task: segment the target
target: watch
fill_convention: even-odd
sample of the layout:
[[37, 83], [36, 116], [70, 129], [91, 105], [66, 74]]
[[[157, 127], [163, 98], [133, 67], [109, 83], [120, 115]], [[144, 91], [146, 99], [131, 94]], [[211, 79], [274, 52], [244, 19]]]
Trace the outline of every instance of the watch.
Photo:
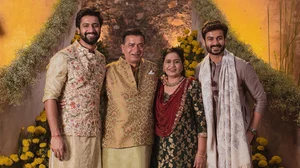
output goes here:
[[249, 129], [247, 130], [251, 131], [251, 133], [255, 136], [257, 133], [257, 129], [256, 129], [249, 127]]

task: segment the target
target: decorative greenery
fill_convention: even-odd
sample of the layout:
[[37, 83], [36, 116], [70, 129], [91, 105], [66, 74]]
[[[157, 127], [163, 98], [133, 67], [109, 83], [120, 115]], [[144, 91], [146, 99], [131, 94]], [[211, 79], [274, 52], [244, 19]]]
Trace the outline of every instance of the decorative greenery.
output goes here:
[[[228, 50], [234, 53], [238, 56], [247, 61], [251, 63], [255, 69], [262, 83], [267, 94], [269, 105], [268, 111], [274, 111], [282, 113], [282, 120], [287, 121], [293, 120], [297, 122], [300, 127], [300, 89], [296, 86], [291, 77], [281, 72], [279, 72], [273, 69], [267, 64], [262, 61], [263, 60], [258, 59], [249, 46], [242, 42], [238, 40], [234, 32], [229, 30], [227, 40], [227, 46]], [[193, 5], [197, 14], [202, 18], [204, 22], [210, 20], [219, 20], [229, 25], [222, 14], [211, 0], [193, 0]]]
[[16, 59], [12, 62], [10, 66], [6, 67], [0, 69], [0, 109], [3, 109], [4, 105], [16, 105], [20, 104], [28, 86], [34, 83], [38, 73], [44, 71], [46, 62], [45, 60], [49, 59], [52, 54], [52, 50], [59, 44], [59, 42], [68, 29], [71, 21], [71, 19], [76, 10], [78, 5], [76, 0], [60, 0], [56, 7], [55, 11], [39, 34], [32, 41], [30, 46], [20, 50], [16, 53], [17, 55]]
[[48, 163], [50, 155], [50, 145], [49, 147], [50, 135], [49, 126], [47, 122], [46, 113], [45, 111], [42, 111], [39, 116], [36, 117], [36, 126], [28, 126], [26, 134], [24, 131], [24, 126], [21, 130], [19, 138], [19, 149], [17, 154], [11, 154], [9, 157], [5, 156], [0, 156], [0, 168], [20, 167], [29, 168], [44, 168], [48, 167]]
[[263, 137], [258, 137], [255, 142], [253, 146], [252, 144], [252, 154], [253, 168], [284, 168], [280, 166], [281, 161], [282, 163], [282, 158], [276, 155], [269, 158], [272, 158], [270, 159], [269, 160], [267, 147], [268, 143], [268, 140]]
[[185, 62], [184, 63], [185, 70], [185, 74], [187, 77], [194, 76], [194, 72], [195, 68], [200, 61], [204, 58], [204, 49], [200, 46], [198, 41], [197, 40], [197, 34], [198, 34], [197, 30], [193, 30], [190, 34], [190, 30], [186, 29], [183, 33], [185, 35], [181, 36], [178, 36], [177, 39], [178, 43], [179, 41], [179, 45], [178, 47], [182, 48], [184, 51]]

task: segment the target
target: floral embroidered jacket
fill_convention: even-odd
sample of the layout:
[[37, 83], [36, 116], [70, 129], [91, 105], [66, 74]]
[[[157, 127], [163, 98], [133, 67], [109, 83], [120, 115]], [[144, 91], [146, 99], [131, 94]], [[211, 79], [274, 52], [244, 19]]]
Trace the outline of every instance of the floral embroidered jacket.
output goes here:
[[90, 136], [101, 136], [101, 121], [99, 109], [100, 103], [100, 93], [103, 83], [106, 69], [105, 66], [105, 57], [95, 49], [94, 53], [90, 53], [87, 48], [82, 47], [77, 41], [68, 47], [60, 51], [54, 56], [51, 59], [47, 70], [43, 101], [50, 99], [54, 99], [64, 101], [66, 105], [60, 113], [59, 119], [61, 130], [64, 135], [69, 135], [89, 137]]

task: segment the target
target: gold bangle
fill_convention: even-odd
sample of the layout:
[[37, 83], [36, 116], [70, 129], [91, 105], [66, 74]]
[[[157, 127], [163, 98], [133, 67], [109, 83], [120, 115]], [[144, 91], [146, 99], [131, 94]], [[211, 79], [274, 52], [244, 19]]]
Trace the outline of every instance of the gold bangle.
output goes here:
[[206, 154], [202, 155], [204, 154], [197, 153], [197, 156], [204, 158], [206, 157]]

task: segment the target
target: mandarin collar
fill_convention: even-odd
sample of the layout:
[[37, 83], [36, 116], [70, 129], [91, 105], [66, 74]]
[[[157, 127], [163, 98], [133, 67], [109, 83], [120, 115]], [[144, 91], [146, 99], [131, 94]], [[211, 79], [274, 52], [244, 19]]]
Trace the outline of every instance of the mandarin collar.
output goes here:
[[93, 51], [94, 51], [94, 53], [90, 52], [90, 50], [86, 48], [79, 43], [80, 42], [76, 40], [74, 43], [74, 44], [79, 51], [81, 52], [85, 52], [93, 54], [96, 54], [97, 49], [97, 45], [95, 48]]

